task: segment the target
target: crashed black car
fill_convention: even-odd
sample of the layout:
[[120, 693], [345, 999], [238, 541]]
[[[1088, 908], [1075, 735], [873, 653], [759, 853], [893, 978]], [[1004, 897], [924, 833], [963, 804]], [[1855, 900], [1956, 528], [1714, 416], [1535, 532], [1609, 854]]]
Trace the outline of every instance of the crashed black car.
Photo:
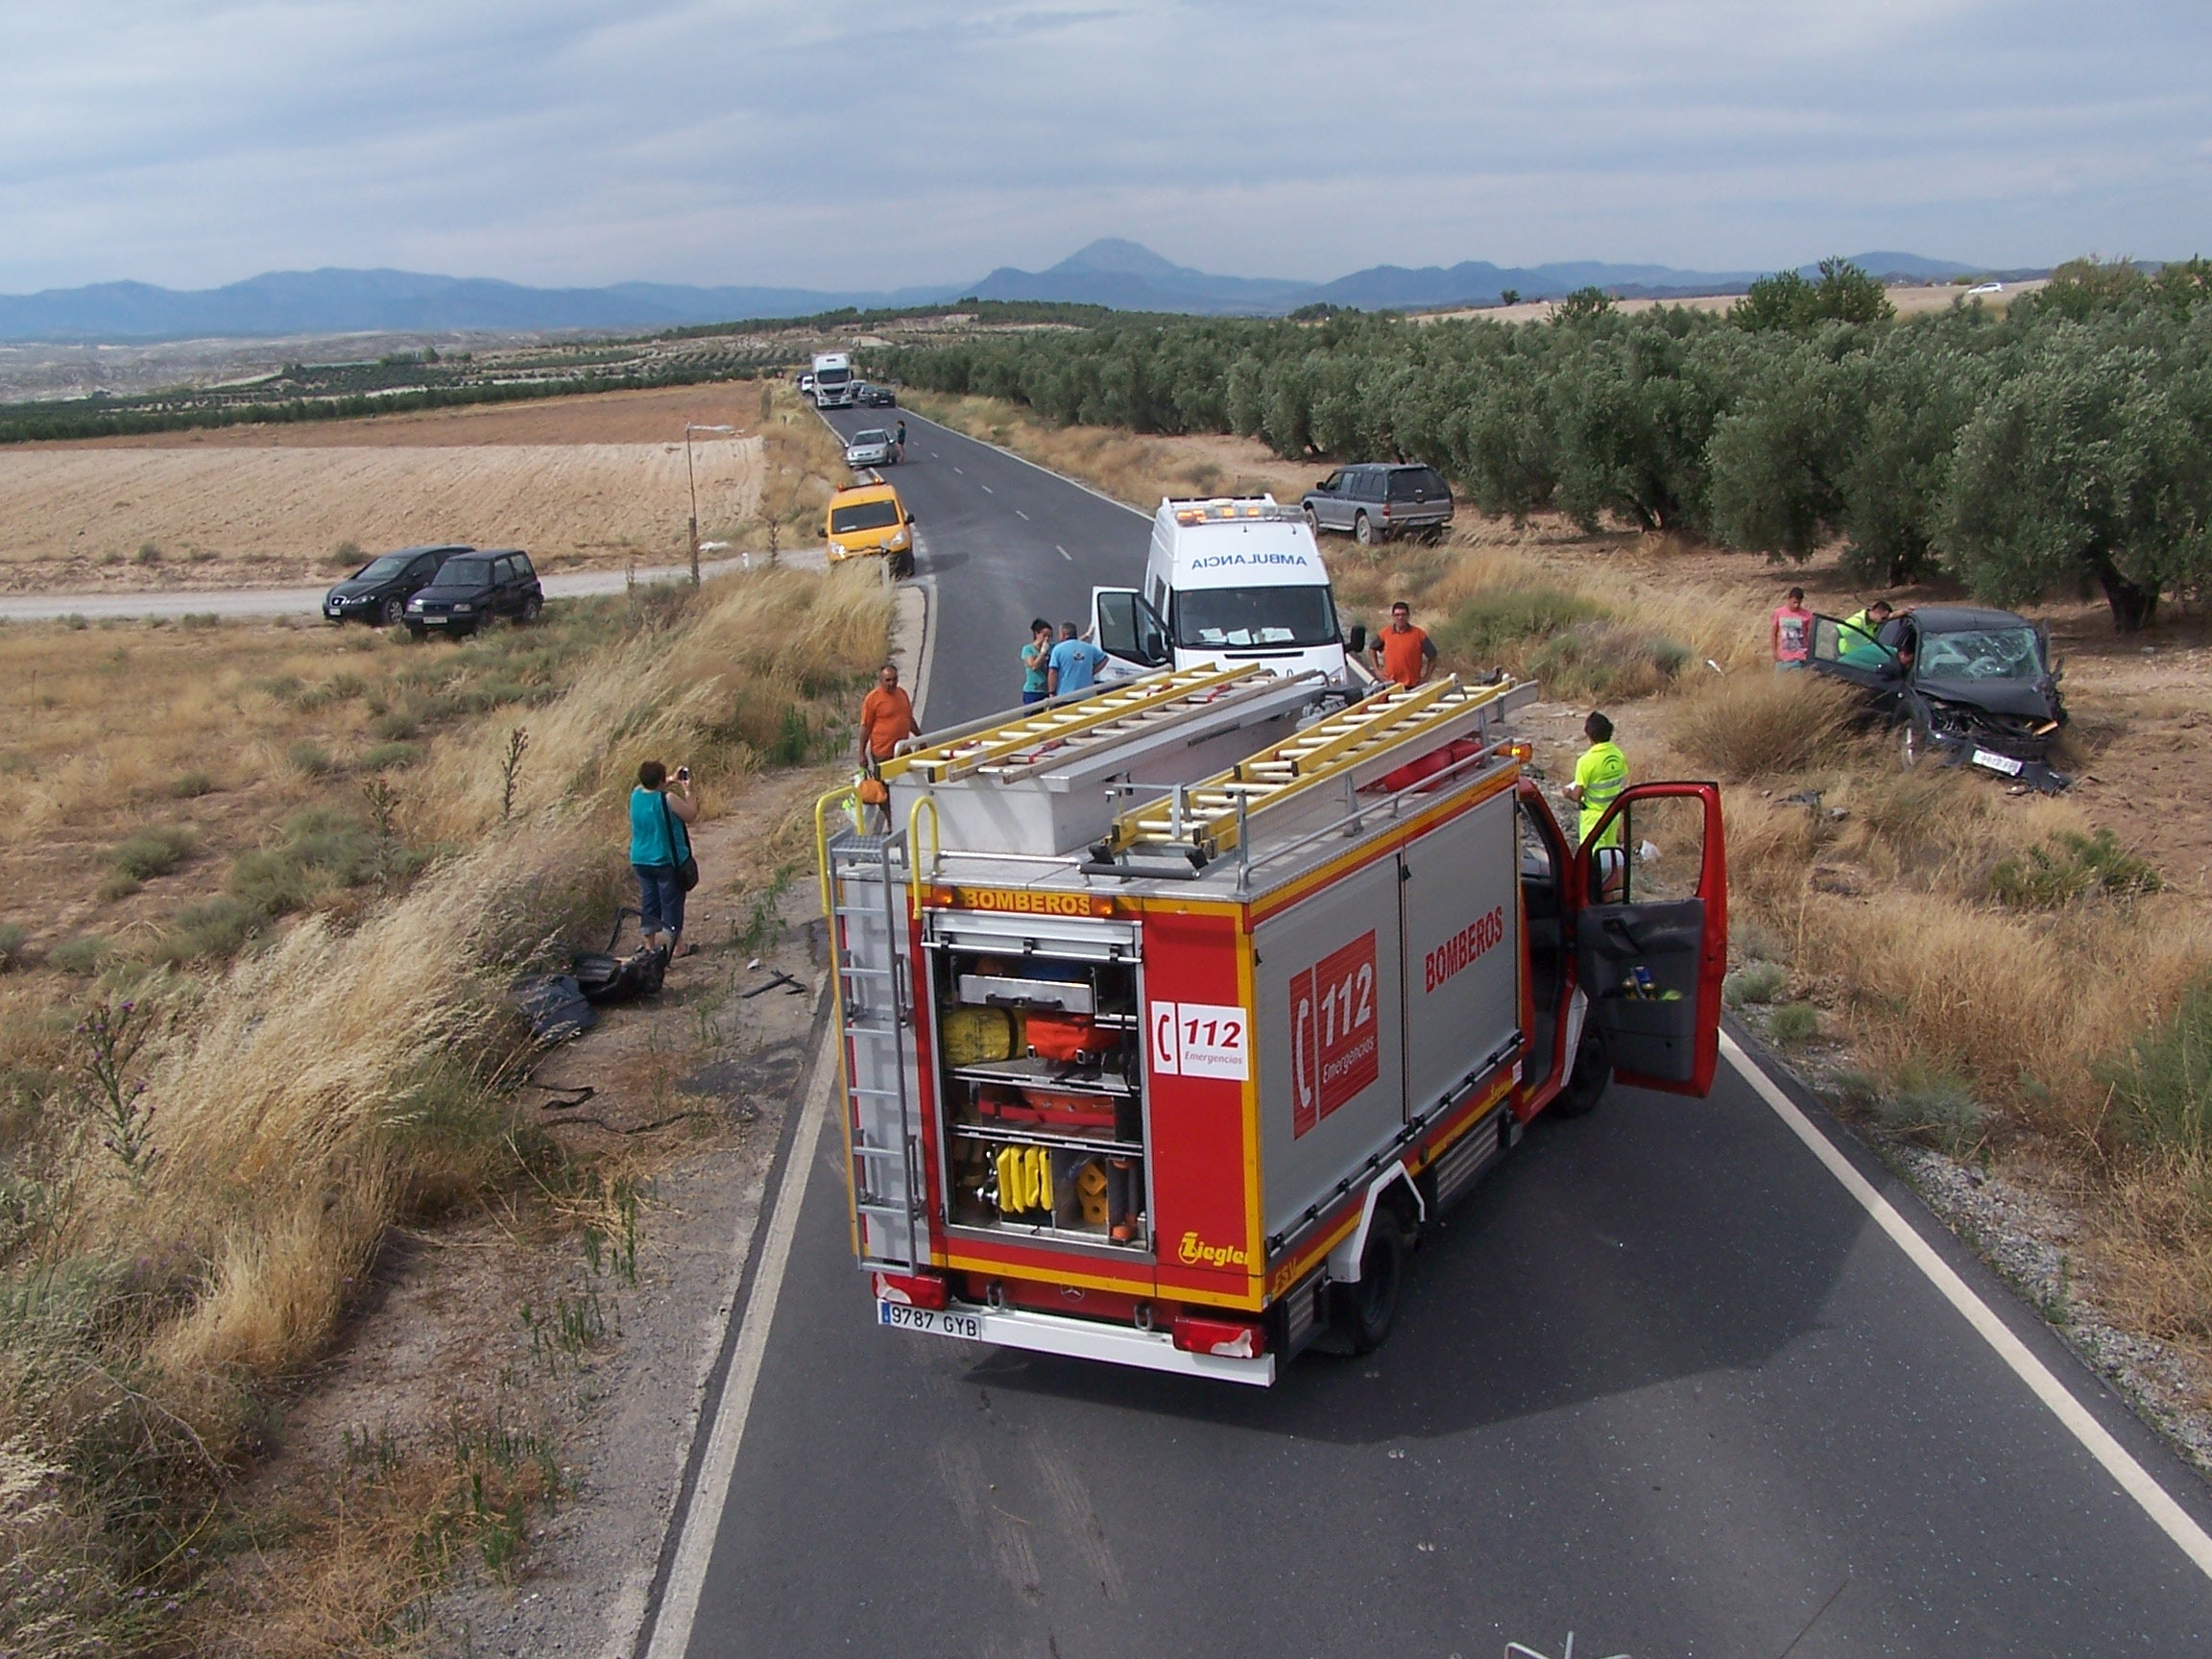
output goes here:
[[1815, 617], [1812, 669], [1857, 685], [1868, 694], [1871, 713], [1897, 729], [1903, 759], [1908, 766], [1926, 758], [1985, 770], [2050, 793], [2062, 789], [2074, 781], [2049, 763], [2067, 718], [2044, 628], [2008, 612], [1982, 608], [1933, 605], [1906, 612], [1866, 629], [1831, 616]]

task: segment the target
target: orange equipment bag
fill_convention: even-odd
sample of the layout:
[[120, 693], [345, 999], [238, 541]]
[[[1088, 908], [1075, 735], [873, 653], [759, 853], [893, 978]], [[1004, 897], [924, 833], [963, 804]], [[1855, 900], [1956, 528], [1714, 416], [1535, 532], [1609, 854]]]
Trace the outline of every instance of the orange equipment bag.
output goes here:
[[859, 780], [857, 787], [857, 799], [863, 806], [882, 806], [888, 805], [890, 797], [887, 785], [881, 778], [872, 775], [865, 775]]
[[1105, 1053], [1118, 1044], [1119, 1032], [1102, 1032], [1088, 1016], [1033, 1014], [1025, 1021], [1025, 1033], [1030, 1047], [1042, 1057], [1064, 1063]]

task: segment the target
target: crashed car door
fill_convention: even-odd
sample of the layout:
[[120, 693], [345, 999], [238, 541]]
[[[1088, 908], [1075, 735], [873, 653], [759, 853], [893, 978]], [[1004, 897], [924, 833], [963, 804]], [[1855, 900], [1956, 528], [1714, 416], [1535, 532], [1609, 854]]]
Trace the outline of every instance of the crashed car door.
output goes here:
[[[1614, 803], [1575, 854], [1574, 928], [1577, 978], [1618, 1079], [1629, 1086], [1701, 1096], [1709, 1094], [1717, 1068], [1722, 983], [1727, 957], [1727, 882], [1719, 786], [1712, 783], [1669, 781], [1631, 786]], [[1612, 854], [1610, 867], [1598, 856], [1601, 849]], [[1617, 830], [1620, 849], [1605, 848]]]
[[1895, 652], [1869, 634], [1837, 617], [1815, 615], [1810, 663], [1815, 670], [1893, 698], [1902, 682], [1902, 669]]

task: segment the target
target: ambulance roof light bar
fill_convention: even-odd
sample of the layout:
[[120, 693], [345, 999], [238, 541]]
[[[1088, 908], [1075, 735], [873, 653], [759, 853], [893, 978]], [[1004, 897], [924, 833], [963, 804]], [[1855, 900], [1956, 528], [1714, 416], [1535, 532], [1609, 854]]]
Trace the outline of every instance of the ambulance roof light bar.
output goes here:
[[1210, 498], [1163, 498], [1163, 507], [1170, 511], [1175, 521], [1183, 525], [1238, 520], [1276, 521], [1303, 520], [1303, 508], [1280, 504], [1268, 493], [1255, 498], [1214, 497]]
[[1392, 685], [1297, 733], [1294, 736], [1201, 782], [1120, 815], [1106, 840], [1095, 847], [1091, 870], [1100, 873], [1130, 854], [1174, 853], [1197, 869], [1237, 845], [1249, 818], [1332, 781], [1373, 772], [1378, 762], [1409, 758], [1399, 752], [1420, 745], [1431, 749], [1482, 725], [1487, 715], [1501, 713], [1524, 700], [1510, 679], [1489, 685], [1466, 685], [1454, 677], [1410, 689]]

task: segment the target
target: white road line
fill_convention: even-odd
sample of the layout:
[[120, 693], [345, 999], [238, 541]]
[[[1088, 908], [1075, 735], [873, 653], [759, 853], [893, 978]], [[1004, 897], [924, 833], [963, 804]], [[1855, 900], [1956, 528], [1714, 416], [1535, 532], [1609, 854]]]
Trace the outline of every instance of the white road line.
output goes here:
[[805, 1190], [816, 1159], [836, 1069], [834, 1023], [816, 1057], [813, 1083], [775, 1193], [775, 1208], [756, 1279], [748, 1300], [697, 1484], [694, 1489], [646, 1659], [682, 1659], [687, 1650], [790, 1255]]
[[979, 484], [979, 488], [986, 493], [995, 493], [991, 487], [986, 484]]
[[951, 434], [989, 448], [1020, 464], [1076, 488], [1107, 504], [1150, 522], [1154, 515], [1118, 500], [1093, 486], [1030, 460], [1010, 448], [974, 438], [918, 415], [914, 419], [936, 425]]
[[964, 475], [964, 469], [956, 465], [952, 469], [956, 474]]
[[1028, 521], [1028, 516], [1020, 509], [1015, 509], [1016, 516], [1025, 521]]
[[1055, 549], [1063, 558], [1071, 562], [1071, 556], [1064, 546], [1055, 543]]
[[2166, 1491], [2000, 1319], [1725, 1031], [1719, 1045], [1731, 1064], [1932, 1284], [2108, 1474], [2201, 1572], [2212, 1577], [2212, 1538]]

